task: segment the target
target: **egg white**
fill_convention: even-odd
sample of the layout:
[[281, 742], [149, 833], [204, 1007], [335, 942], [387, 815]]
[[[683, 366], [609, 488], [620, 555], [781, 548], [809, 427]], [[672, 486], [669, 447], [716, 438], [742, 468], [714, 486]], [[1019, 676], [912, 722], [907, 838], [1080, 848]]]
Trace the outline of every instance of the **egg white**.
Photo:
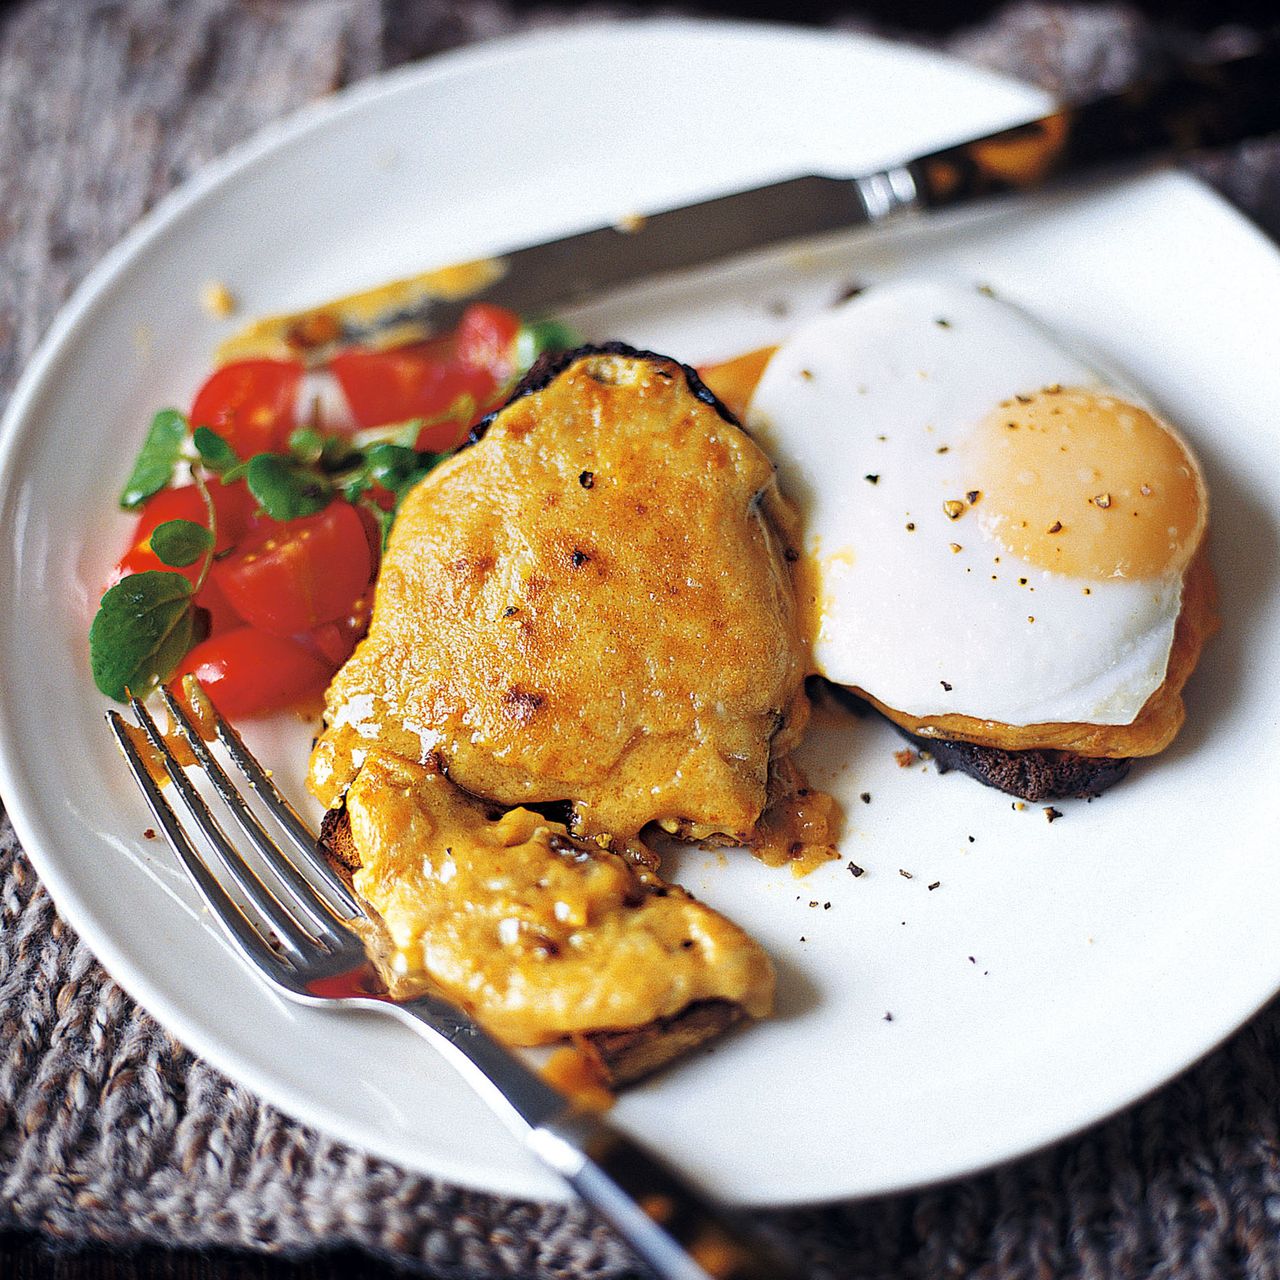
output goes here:
[[1181, 578], [1084, 580], [1032, 566], [986, 536], [974, 509], [953, 522], [943, 509], [975, 480], [964, 472], [964, 445], [979, 422], [1004, 400], [1051, 386], [1108, 389], [1139, 405], [1142, 399], [1073, 354], [1027, 314], [974, 288], [944, 282], [908, 281], [870, 290], [801, 327], [771, 358], [751, 401], [746, 425], [778, 463], [782, 488], [799, 505], [819, 594], [814, 655], [816, 671], [838, 684], [855, 686], [893, 709], [918, 717], [952, 713], [1012, 725], [1047, 723], [1130, 724], [1164, 678], [1183, 592]]

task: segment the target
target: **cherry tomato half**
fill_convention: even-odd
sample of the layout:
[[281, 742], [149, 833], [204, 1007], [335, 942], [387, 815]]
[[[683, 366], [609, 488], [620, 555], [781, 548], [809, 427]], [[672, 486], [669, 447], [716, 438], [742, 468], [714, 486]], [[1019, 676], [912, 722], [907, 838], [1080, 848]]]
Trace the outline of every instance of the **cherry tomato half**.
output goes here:
[[[208, 516], [204, 502], [195, 484], [163, 490], [147, 500], [137, 521], [127, 549], [105, 585], [110, 586], [132, 573], [170, 569], [150, 550], [149, 537], [157, 526], [170, 520], [183, 519], [207, 526]], [[211, 479], [207, 486], [215, 512], [217, 535], [215, 551], [225, 551], [242, 538], [250, 526], [257, 503], [242, 481], [225, 487], [216, 479]], [[180, 572], [194, 582], [202, 566], [198, 560], [194, 565], [172, 571]]]
[[474, 304], [466, 309], [454, 335], [383, 351], [347, 350], [334, 357], [328, 366], [340, 384], [357, 425], [365, 429], [420, 417], [432, 419], [449, 413], [465, 396], [473, 410], [466, 421], [451, 420], [427, 426], [418, 439], [417, 448], [441, 451], [459, 445], [468, 428], [499, 401], [513, 373], [519, 321], [516, 314], [485, 304]]
[[382, 352], [351, 350], [337, 354], [329, 366], [341, 386], [358, 427], [367, 428], [405, 421], [417, 417], [436, 418], [449, 413], [464, 396], [478, 408], [464, 421], [452, 419], [426, 427], [416, 445], [421, 448], [443, 451], [460, 443], [472, 421], [493, 396], [497, 385], [490, 371], [458, 363], [442, 344], [424, 343]]
[[509, 380], [515, 370], [515, 346], [520, 327], [520, 319], [515, 313], [492, 304], [474, 303], [465, 309], [455, 332], [456, 357], [460, 362], [491, 371], [497, 384]]
[[194, 647], [178, 669], [177, 679], [190, 672], [196, 675], [219, 710], [231, 720], [286, 708], [308, 695], [322, 692], [334, 670], [331, 666], [297, 642], [245, 626], [208, 639]]
[[255, 359], [229, 364], [215, 371], [197, 392], [190, 415], [191, 427], [208, 427], [224, 438], [243, 460], [258, 453], [282, 450], [296, 424], [296, 405], [303, 369], [299, 362]]
[[369, 584], [374, 565], [364, 524], [356, 507], [337, 499], [318, 514], [282, 523], [264, 520], [260, 528], [214, 565], [211, 576], [245, 622], [275, 635], [293, 636], [348, 615]]
[[211, 575], [206, 580], [195, 597], [195, 604], [205, 611], [207, 628], [200, 633], [206, 638], [222, 634], [230, 630], [243, 626], [243, 621], [220, 589], [215, 578]]

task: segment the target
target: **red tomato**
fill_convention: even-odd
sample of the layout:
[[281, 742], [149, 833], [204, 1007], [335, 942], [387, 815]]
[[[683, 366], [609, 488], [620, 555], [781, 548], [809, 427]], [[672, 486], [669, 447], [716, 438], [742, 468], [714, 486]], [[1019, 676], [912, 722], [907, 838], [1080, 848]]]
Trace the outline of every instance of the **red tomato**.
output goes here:
[[373, 572], [373, 561], [363, 522], [354, 506], [336, 499], [319, 514], [283, 523], [270, 520], [213, 567], [212, 576], [239, 615], [249, 624], [279, 636], [296, 635], [345, 616], [365, 591]]
[[[383, 545], [383, 533], [380, 525], [370, 510], [363, 505], [356, 508], [364, 530], [373, 568], [371, 579], [375, 578], [381, 561]], [[379, 488], [366, 493], [365, 497], [389, 512], [395, 505], [395, 495], [386, 490]]]
[[[367, 428], [405, 421], [416, 417], [435, 418], [447, 414], [463, 396], [478, 406], [487, 402], [494, 392], [495, 382], [489, 371], [457, 363], [443, 344], [427, 342], [384, 352], [349, 350], [334, 357], [329, 366], [340, 384], [358, 427]], [[471, 422], [451, 420], [435, 424], [422, 432], [429, 442], [418, 447], [444, 450], [459, 444]]]
[[306, 645], [335, 669], [342, 665], [354, 650], [355, 641], [350, 638], [336, 622], [329, 622], [311, 631], [306, 638]]
[[515, 365], [515, 345], [520, 326], [520, 319], [515, 313], [490, 304], [476, 303], [466, 307], [455, 333], [456, 355], [461, 362], [489, 370], [494, 376], [496, 383], [506, 382], [513, 374]]
[[191, 427], [206, 426], [221, 435], [243, 460], [261, 452], [281, 451], [285, 446], [289, 435], [296, 425], [296, 404], [303, 368], [299, 362], [256, 359], [232, 363], [215, 371], [197, 392], [190, 416]]
[[384, 351], [347, 350], [334, 357], [328, 365], [341, 386], [358, 427], [367, 428], [409, 420], [415, 417], [436, 418], [449, 413], [464, 396], [474, 407], [466, 422], [448, 421], [425, 427], [417, 442], [418, 449], [446, 450], [459, 444], [469, 426], [495, 405], [513, 372], [519, 320], [515, 314], [487, 304], [474, 304], [466, 309], [454, 335]]
[[[108, 588], [129, 574], [153, 570], [169, 570], [181, 573], [194, 582], [201, 568], [201, 561], [177, 570], [164, 564], [150, 549], [149, 536], [157, 526], [170, 520], [183, 519], [207, 526], [208, 516], [203, 499], [194, 484], [162, 491], [147, 500], [138, 519], [127, 550], [108, 579]], [[242, 538], [250, 526], [257, 503], [241, 481], [226, 487], [214, 478], [207, 485], [215, 511], [217, 535], [215, 551], [225, 551]]]
[[280, 710], [323, 690], [335, 669], [294, 641], [249, 627], [239, 627], [199, 643], [182, 662], [175, 680], [191, 672], [196, 675], [221, 713], [232, 719]]

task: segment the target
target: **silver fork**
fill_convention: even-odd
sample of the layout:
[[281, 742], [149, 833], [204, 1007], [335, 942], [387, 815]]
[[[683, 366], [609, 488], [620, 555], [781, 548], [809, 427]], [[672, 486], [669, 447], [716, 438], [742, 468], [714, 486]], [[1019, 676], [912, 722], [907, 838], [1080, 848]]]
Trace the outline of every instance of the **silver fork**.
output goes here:
[[[227, 721], [216, 712], [192, 676], [183, 691], [215, 727], [217, 740], [265, 807], [280, 835], [273, 836], [226, 772], [178, 698], [166, 687], [159, 694], [245, 842], [253, 845], [266, 878], [246, 860], [180, 764], [154, 719], [137, 697], [129, 700], [134, 716], [157, 753], [200, 839], [198, 844], [154, 777], [120, 713], [108, 711], [107, 720], [151, 811], [205, 903], [257, 974], [286, 996], [307, 1005], [384, 1009], [423, 1034], [507, 1124], [518, 1139], [611, 1223], [662, 1280], [799, 1280], [801, 1273], [734, 1214], [715, 1203], [664, 1162], [596, 1116], [579, 1110], [519, 1057], [482, 1030], [464, 1011], [434, 993], [398, 1001], [389, 993], [354, 923], [366, 920], [360, 902], [319, 852], [316, 838]], [[234, 898], [223, 885], [225, 876], [239, 889]]]

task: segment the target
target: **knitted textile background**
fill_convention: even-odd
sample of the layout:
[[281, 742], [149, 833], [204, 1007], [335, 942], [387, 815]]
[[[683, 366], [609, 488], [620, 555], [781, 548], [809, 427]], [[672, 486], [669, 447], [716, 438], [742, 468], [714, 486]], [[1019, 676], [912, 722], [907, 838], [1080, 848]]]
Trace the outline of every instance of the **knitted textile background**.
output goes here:
[[[355, 1243], [442, 1277], [617, 1278], [634, 1273], [625, 1249], [578, 1208], [536, 1206], [459, 1190], [375, 1160], [284, 1117], [186, 1052], [125, 996], [58, 917], [4, 818], [0, 818], [0, 1228], [32, 1228], [63, 1240], [235, 1246], [285, 1252]], [[9, 10], [0, 32], [0, 391], [6, 393], [57, 308], [89, 268], [157, 198], [211, 157], [294, 106], [392, 64], [523, 26], [570, 20], [552, 9], [518, 18], [498, 0], [411, 3], [329, 0], [298, 4], [212, 0], [131, 0], [79, 4], [37, 0]], [[1217, 1053], [1147, 1102], [1082, 1137], [989, 1175], [870, 1203], [767, 1215], [769, 1228], [788, 1238], [823, 1280], [1051, 1277], [1280, 1277], [1280, 1007], [1272, 1005]], [[1191, 37], [1154, 27], [1125, 8], [1019, 4], [944, 43], [957, 55], [1071, 94], [1119, 85]], [[1280, 234], [1280, 145], [1258, 143], [1202, 164], [1201, 172], [1270, 231]], [[1213, 45], [1229, 49], [1242, 33], [1219, 31]], [[620, 13], [601, 6], [572, 20]]]

